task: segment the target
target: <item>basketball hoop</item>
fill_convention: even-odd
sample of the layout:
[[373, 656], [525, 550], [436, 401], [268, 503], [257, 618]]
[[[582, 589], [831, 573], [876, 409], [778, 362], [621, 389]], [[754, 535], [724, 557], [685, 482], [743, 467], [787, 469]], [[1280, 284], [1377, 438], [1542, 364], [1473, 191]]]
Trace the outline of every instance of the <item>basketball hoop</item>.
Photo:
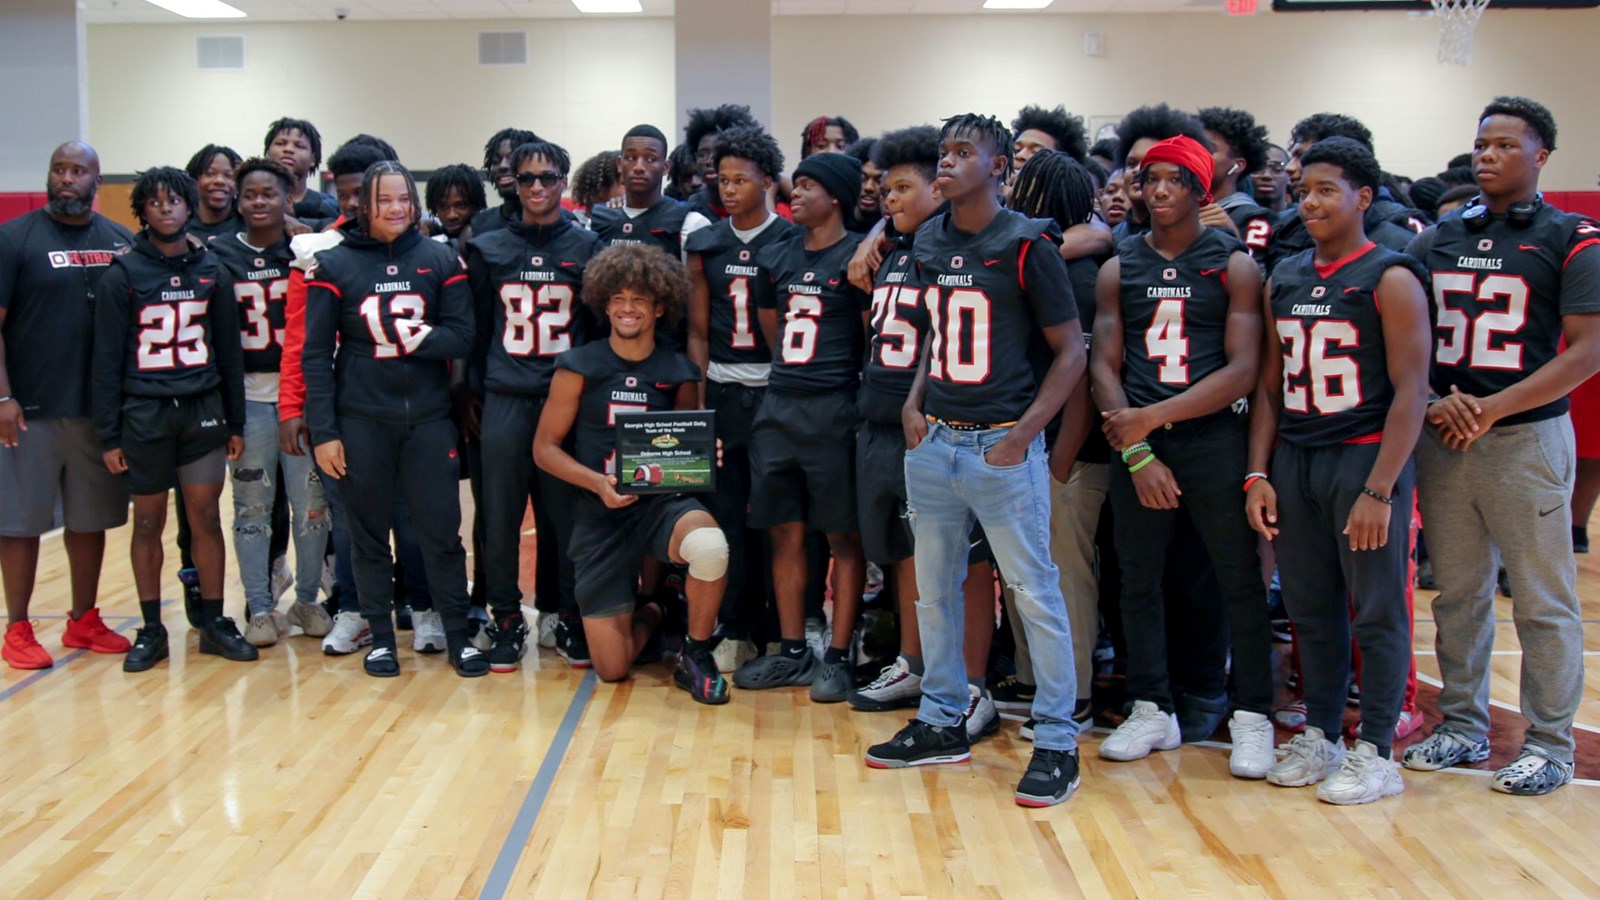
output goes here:
[[1491, 0], [1428, 0], [1440, 23], [1440, 39], [1438, 51], [1438, 62], [1463, 66], [1471, 64], [1475, 28]]

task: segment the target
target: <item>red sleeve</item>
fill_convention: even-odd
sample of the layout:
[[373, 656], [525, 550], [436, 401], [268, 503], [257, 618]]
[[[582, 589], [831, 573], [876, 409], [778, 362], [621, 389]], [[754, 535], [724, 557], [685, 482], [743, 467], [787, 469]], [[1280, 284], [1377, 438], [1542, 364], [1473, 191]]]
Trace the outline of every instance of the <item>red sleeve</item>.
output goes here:
[[305, 330], [306, 287], [304, 274], [299, 268], [291, 268], [285, 307], [285, 331], [281, 357], [278, 407], [280, 422], [303, 416], [305, 391], [301, 364]]

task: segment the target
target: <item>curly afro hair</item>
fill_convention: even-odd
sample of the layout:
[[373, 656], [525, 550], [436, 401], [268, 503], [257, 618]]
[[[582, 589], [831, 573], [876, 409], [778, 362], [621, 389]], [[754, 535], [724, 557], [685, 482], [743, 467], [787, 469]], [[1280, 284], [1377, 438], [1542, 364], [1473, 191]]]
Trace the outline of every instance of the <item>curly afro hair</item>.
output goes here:
[[1537, 136], [1544, 149], [1551, 151], [1556, 149], [1557, 126], [1552, 113], [1543, 105], [1529, 98], [1513, 96], [1496, 96], [1479, 116], [1479, 122], [1495, 115], [1504, 115], [1521, 119], [1530, 131]]
[[1117, 127], [1117, 155], [1113, 158], [1118, 168], [1126, 166], [1128, 153], [1137, 141], [1143, 139], [1158, 141], [1182, 135], [1192, 138], [1208, 150], [1212, 149], [1212, 144], [1201, 123], [1189, 114], [1163, 103], [1140, 107], [1128, 113]]
[[1331, 137], [1347, 137], [1362, 143], [1370, 150], [1374, 150], [1373, 138], [1369, 129], [1358, 120], [1352, 117], [1334, 113], [1318, 113], [1301, 120], [1291, 129], [1290, 144], [1299, 143], [1313, 144]]
[[686, 144], [692, 152], [696, 151], [701, 140], [708, 135], [723, 132], [736, 127], [758, 126], [748, 106], [743, 105], [725, 104], [714, 108], [699, 108], [690, 110], [685, 130]]
[[652, 297], [663, 312], [660, 324], [666, 328], [675, 327], [685, 311], [689, 289], [689, 284], [682, 264], [655, 244], [618, 243], [611, 245], [594, 256], [585, 267], [582, 288], [584, 301], [601, 320], [605, 320], [609, 299], [624, 289]]
[[1206, 129], [1219, 135], [1228, 145], [1234, 156], [1242, 158], [1245, 164], [1240, 177], [1260, 170], [1266, 164], [1269, 141], [1268, 129], [1257, 123], [1250, 112], [1222, 107], [1208, 107], [1198, 111], [1197, 117]]
[[845, 154], [851, 156], [864, 165], [871, 161], [873, 149], [879, 138], [868, 137], [853, 142], [844, 150]]
[[1102, 138], [1094, 143], [1089, 150], [1089, 155], [1103, 157], [1115, 163], [1119, 158], [1119, 144], [1115, 138]]
[[925, 125], [912, 127], [887, 133], [874, 144], [872, 155], [873, 164], [885, 173], [895, 166], [908, 165], [914, 166], [930, 184], [936, 178], [939, 155], [939, 129]]
[[776, 140], [757, 125], [734, 127], [723, 131], [718, 135], [713, 153], [713, 166], [720, 167], [721, 160], [728, 157], [752, 160], [763, 173], [770, 177], [776, 178], [783, 172], [784, 156]]
[[1335, 166], [1341, 169], [1345, 180], [1357, 188], [1370, 188], [1376, 196], [1382, 177], [1382, 173], [1369, 147], [1351, 138], [1335, 136], [1317, 142], [1306, 151], [1301, 160], [1301, 165], [1307, 168], [1314, 164], [1321, 163]]
[[198, 205], [198, 189], [194, 180], [185, 171], [169, 166], [162, 166], [138, 173], [130, 197], [131, 210], [142, 224], [146, 224], [144, 208], [149, 201], [156, 198], [160, 190], [165, 189], [170, 196], [182, 199], [192, 216]]
[[579, 164], [572, 177], [572, 197], [581, 207], [590, 208], [606, 201], [610, 192], [620, 180], [618, 165], [621, 155], [618, 151], [603, 151]]
[[1037, 105], [1030, 105], [1022, 108], [1011, 124], [1012, 134], [1016, 136], [1027, 130], [1037, 130], [1050, 135], [1056, 144], [1055, 150], [1066, 154], [1081, 164], [1088, 156], [1088, 139], [1084, 118], [1068, 112], [1061, 104], [1049, 110]]

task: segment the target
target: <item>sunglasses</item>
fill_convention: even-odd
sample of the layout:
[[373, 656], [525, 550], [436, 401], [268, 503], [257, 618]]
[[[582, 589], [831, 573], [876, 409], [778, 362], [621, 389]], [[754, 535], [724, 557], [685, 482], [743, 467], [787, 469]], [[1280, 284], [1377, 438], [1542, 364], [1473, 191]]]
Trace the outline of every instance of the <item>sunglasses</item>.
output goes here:
[[521, 172], [516, 175], [516, 182], [523, 186], [531, 186], [536, 182], [546, 188], [552, 188], [564, 180], [565, 176], [561, 174], [552, 172], [535, 173], [531, 172]]
[[1286, 170], [1287, 163], [1278, 161], [1267, 161], [1264, 168], [1274, 172], [1282, 172]]

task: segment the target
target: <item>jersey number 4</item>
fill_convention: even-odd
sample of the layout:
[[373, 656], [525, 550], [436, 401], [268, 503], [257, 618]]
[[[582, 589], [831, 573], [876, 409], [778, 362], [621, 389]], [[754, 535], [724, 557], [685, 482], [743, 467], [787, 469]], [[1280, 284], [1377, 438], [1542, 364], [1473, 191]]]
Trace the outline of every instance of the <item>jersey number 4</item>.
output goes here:
[[531, 284], [514, 282], [502, 285], [499, 295], [505, 310], [505, 322], [502, 339], [503, 346], [508, 355], [519, 357], [534, 355], [545, 357], [557, 355], [571, 348], [572, 338], [569, 330], [573, 320], [574, 293], [571, 286], [554, 284], [541, 285], [536, 292]]
[[916, 308], [921, 302], [920, 292], [916, 288], [886, 285], [875, 288], [872, 298], [871, 320], [874, 337], [874, 352], [880, 365], [892, 369], [910, 369], [917, 363], [919, 351], [919, 335], [914, 326], [899, 316], [899, 309], [902, 305]]
[[1186, 359], [1189, 354], [1189, 341], [1184, 332], [1184, 299], [1169, 298], [1160, 300], [1145, 335], [1146, 356], [1152, 361], [1159, 362], [1158, 379], [1162, 384], [1189, 385], [1189, 375]]
[[208, 301], [196, 300], [143, 306], [139, 314], [139, 331], [136, 364], [139, 371], [153, 371], [206, 365], [210, 359], [203, 320], [208, 308]]
[[[1497, 336], [1519, 333], [1526, 322], [1529, 293], [1528, 283], [1520, 276], [1501, 274], [1480, 275], [1469, 272], [1438, 272], [1433, 275], [1432, 286], [1436, 310], [1436, 361], [1441, 365], [1516, 371], [1522, 368], [1522, 342], [1503, 341], [1497, 348], [1493, 342]], [[1477, 304], [1496, 304], [1500, 298], [1505, 298], [1505, 311], [1478, 311]], [[1451, 300], [1465, 297], [1464, 301]]]
[[[1359, 345], [1359, 334], [1353, 323], [1343, 320], [1318, 320], [1308, 330], [1300, 320], [1279, 319], [1276, 323], [1284, 360], [1283, 400], [1285, 409], [1294, 412], [1330, 415], [1354, 408], [1361, 403], [1359, 363], [1352, 357], [1328, 354], [1332, 348], [1350, 349]], [[1332, 387], [1337, 380], [1338, 391]]]

